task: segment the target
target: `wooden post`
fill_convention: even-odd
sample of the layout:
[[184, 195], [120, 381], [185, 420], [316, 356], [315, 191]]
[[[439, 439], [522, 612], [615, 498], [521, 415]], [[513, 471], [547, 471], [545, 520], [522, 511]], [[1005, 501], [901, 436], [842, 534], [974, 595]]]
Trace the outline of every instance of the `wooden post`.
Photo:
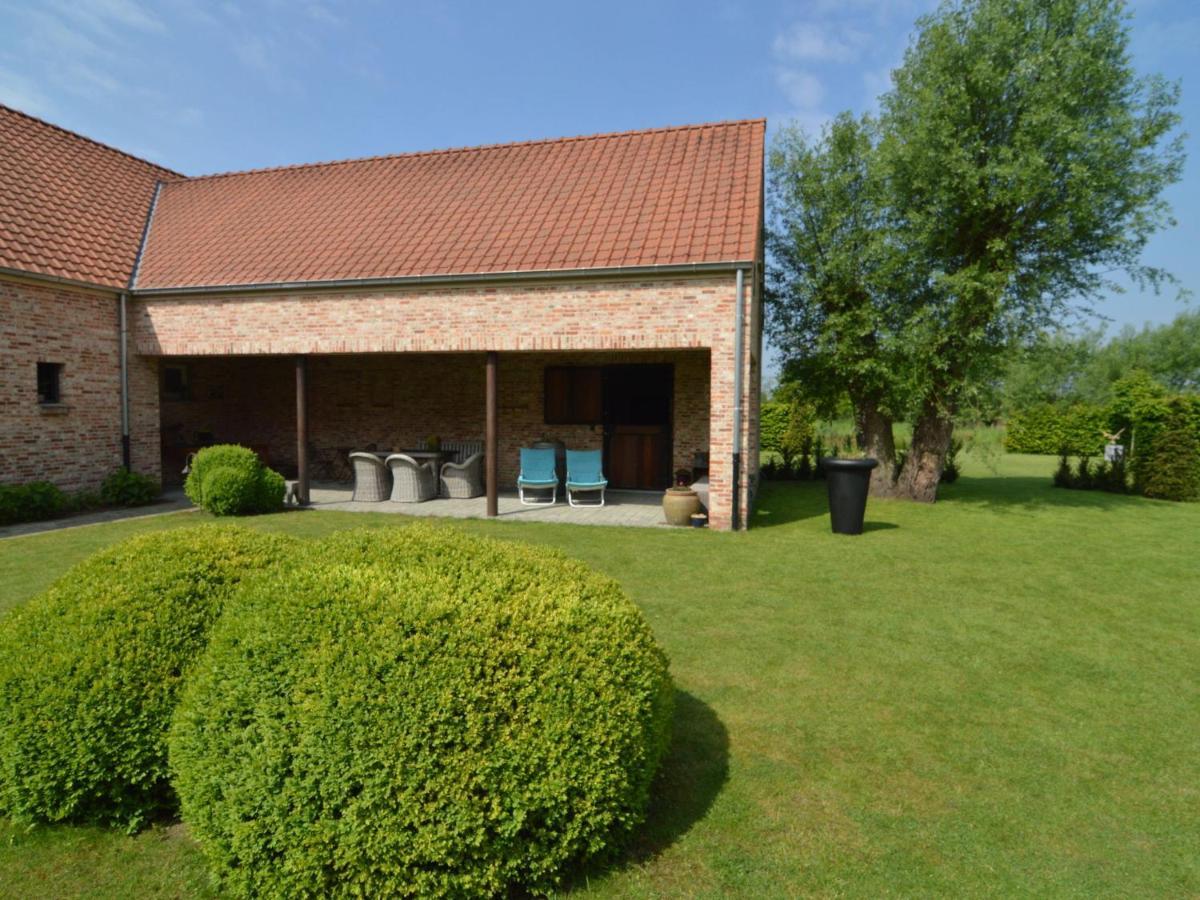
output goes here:
[[488, 351], [486, 359], [486, 389], [485, 470], [486, 492], [486, 516], [495, 518], [498, 514], [498, 418], [497, 369], [498, 355], [496, 351]]
[[307, 505], [309, 501], [309, 486], [308, 441], [306, 366], [306, 357], [301, 355], [295, 358], [297, 459], [298, 463], [297, 498], [300, 505]]

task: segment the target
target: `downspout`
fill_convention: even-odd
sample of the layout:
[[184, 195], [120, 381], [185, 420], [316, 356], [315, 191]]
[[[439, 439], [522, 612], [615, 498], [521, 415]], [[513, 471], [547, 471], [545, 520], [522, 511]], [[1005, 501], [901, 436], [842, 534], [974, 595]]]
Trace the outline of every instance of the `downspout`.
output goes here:
[[128, 355], [127, 306], [127, 292], [122, 292], [119, 296], [119, 334], [121, 410], [121, 447], [123, 468], [128, 471], [131, 465], [130, 419], [129, 408]]
[[161, 187], [162, 181], [156, 181], [147, 216], [132, 269], [127, 289], [119, 295], [119, 339], [122, 466], [128, 471], [131, 467], [130, 404], [128, 353], [128, 327], [127, 302], [129, 293], [135, 286]]
[[740, 267], [736, 271], [735, 333], [734, 340], [734, 396], [733, 435], [734, 445], [732, 461], [733, 477], [732, 528], [735, 532], [740, 529], [741, 510], [740, 497], [742, 427], [742, 398], [744, 270]]

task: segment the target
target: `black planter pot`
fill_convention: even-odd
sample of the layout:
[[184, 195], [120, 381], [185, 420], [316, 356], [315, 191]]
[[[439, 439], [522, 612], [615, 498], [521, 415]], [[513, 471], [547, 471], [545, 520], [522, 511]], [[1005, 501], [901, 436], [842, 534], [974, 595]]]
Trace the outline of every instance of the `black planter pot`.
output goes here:
[[833, 533], [855, 535], [862, 534], [871, 471], [879, 464], [876, 459], [857, 459], [823, 458], [820, 463], [826, 477], [832, 528]]

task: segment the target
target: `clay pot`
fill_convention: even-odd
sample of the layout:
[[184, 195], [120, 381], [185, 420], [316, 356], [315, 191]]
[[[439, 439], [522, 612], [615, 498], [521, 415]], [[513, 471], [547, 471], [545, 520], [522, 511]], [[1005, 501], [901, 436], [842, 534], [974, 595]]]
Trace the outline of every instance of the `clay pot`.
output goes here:
[[664, 493], [663, 502], [664, 515], [668, 524], [680, 527], [690, 526], [691, 515], [700, 512], [701, 506], [699, 496], [690, 488], [668, 488]]

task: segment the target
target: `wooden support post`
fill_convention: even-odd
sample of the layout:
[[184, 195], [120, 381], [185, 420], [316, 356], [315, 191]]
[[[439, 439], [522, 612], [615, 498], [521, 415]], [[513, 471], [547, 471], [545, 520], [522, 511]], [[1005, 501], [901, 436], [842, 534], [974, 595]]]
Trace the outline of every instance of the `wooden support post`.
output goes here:
[[498, 514], [498, 410], [497, 369], [498, 355], [496, 351], [488, 351], [486, 359], [486, 389], [485, 470], [486, 492], [486, 516], [495, 518]]
[[296, 356], [295, 363], [296, 395], [296, 426], [298, 471], [297, 488], [297, 500], [300, 505], [307, 505], [309, 501], [308, 426], [307, 417], [307, 376], [306, 356]]

